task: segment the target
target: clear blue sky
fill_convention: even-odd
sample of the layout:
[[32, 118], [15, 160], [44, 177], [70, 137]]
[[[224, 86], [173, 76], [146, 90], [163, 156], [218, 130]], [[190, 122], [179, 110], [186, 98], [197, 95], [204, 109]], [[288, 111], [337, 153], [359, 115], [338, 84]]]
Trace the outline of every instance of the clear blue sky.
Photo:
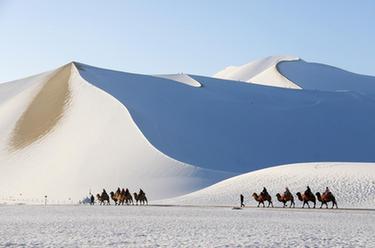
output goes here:
[[0, 82], [8, 81], [54, 68], [73, 60], [101, 67], [141, 73], [167, 73], [184, 72], [196, 74], [209, 75], [229, 65], [239, 65], [254, 59], [271, 55], [292, 54], [307, 60], [330, 64], [355, 72], [375, 75], [375, 1], [267, 1], [263, 0], [255, 1], [246, 0], [238, 1], [191, 0], [187, 1], [165, 0], [104, 1], [86, 0], [65, 1], [0, 0]]

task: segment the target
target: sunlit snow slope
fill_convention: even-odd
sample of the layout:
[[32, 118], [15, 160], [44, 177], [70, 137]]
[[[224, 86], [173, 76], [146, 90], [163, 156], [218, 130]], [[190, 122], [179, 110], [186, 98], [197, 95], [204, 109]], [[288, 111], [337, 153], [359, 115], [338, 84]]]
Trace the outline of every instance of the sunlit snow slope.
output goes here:
[[[313, 192], [323, 192], [328, 185], [337, 200], [339, 207], [349, 207], [374, 208], [375, 204], [375, 164], [359, 163], [308, 163], [306, 164], [296, 164], [280, 166], [264, 169], [248, 173], [228, 179], [204, 189], [181, 197], [162, 201], [162, 203], [167, 204], [206, 205], [239, 205], [239, 195], [244, 194], [246, 201], [246, 205], [258, 205], [251, 196], [253, 192], [259, 193], [265, 186], [273, 198], [274, 206], [283, 206], [276, 200], [275, 194], [285, 192], [285, 187], [289, 187], [290, 191], [294, 194], [296, 206], [301, 206], [301, 202], [296, 198], [295, 192], [304, 192], [308, 184]], [[320, 206], [320, 202], [317, 206]]]
[[279, 62], [286, 61], [298, 61], [299, 58], [292, 56], [271, 56], [266, 58], [260, 59], [241, 66], [230, 66], [221, 71], [218, 72], [213, 76], [217, 78], [233, 80], [247, 82], [264, 85], [279, 87], [289, 88], [300, 89], [299, 85], [285, 77], [277, 71], [277, 66]]
[[1, 170], [0, 177], [0, 202], [11, 200], [10, 196], [16, 199], [37, 200], [47, 195], [52, 202], [65, 201], [71, 198], [76, 202], [91, 191], [96, 194], [104, 187], [111, 191], [119, 186], [127, 187], [135, 191], [142, 187], [149, 195], [153, 199], [183, 194], [211, 184], [232, 174], [202, 169], [177, 161], [161, 153], [150, 144], [135, 124], [126, 107], [108, 94], [82, 79], [73, 63], [54, 71], [14, 82], [0, 85], [1, 102], [0, 109], [1, 127], [2, 131], [0, 161]]

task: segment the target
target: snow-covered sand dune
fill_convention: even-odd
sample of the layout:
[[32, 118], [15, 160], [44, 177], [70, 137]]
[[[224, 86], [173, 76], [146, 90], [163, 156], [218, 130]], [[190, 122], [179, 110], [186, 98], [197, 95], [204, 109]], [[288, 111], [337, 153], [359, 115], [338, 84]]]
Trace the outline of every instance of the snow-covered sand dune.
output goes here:
[[[342, 88], [333, 87], [316, 91], [312, 83], [306, 79], [302, 83], [289, 81], [294, 76], [301, 77], [301, 69], [291, 70], [284, 69], [284, 64], [302, 62], [292, 57], [271, 57], [243, 67], [243, 74], [277, 87], [185, 74], [158, 75], [154, 76], [121, 72], [98, 68], [78, 63], [71, 63], [55, 70], [24, 79], [0, 85], [0, 167], [0, 202], [12, 197], [42, 199], [46, 194], [51, 201], [64, 199], [76, 201], [89, 192], [97, 193], [104, 187], [110, 190], [123, 186], [135, 191], [141, 187], [154, 199], [177, 196], [197, 190], [238, 174], [281, 164], [324, 161], [374, 162], [375, 135], [373, 131], [375, 106], [374, 95], [363, 91], [352, 83], [345, 83]], [[350, 74], [353, 80], [370, 88], [372, 77]], [[322, 78], [332, 78], [325, 68]], [[278, 78], [287, 85], [271, 83]], [[282, 67], [284, 74], [280, 74], [278, 67]], [[249, 67], [251, 74], [246, 74]], [[331, 74], [336, 75], [336, 69]]]
[[357, 74], [343, 70], [339, 68], [323, 64], [307, 62], [294, 56], [271, 56], [266, 58], [257, 60], [241, 66], [230, 66], [218, 72], [213, 76], [218, 78], [242, 81], [251, 83], [267, 85], [286, 88], [318, 90], [325, 91], [354, 91], [365, 94], [375, 94], [375, 76], [370, 76]]
[[[244, 194], [246, 200], [245, 204], [254, 206], [258, 203], [251, 196], [253, 192], [259, 193], [265, 186], [273, 198], [274, 205], [282, 206], [281, 202], [277, 202], [275, 194], [285, 192], [285, 187], [289, 187], [290, 191], [295, 195], [296, 206], [301, 206], [301, 202], [296, 198], [295, 193], [305, 191], [307, 185], [309, 185], [313, 192], [323, 192], [328, 185], [338, 201], [338, 207], [357, 208], [374, 208], [375, 204], [375, 164], [357, 163], [308, 163], [306, 164], [296, 164], [280, 166], [264, 169], [248, 173], [225, 180], [209, 187], [187, 195], [172, 199], [162, 201], [161, 203], [167, 204], [190, 205], [220, 205], [229, 206], [239, 204], [239, 195]], [[321, 206], [319, 202], [317, 206]]]
[[370, 162], [375, 161], [375, 155], [372, 150], [375, 145], [375, 133], [371, 131], [375, 125], [375, 118], [370, 117], [375, 110], [375, 102], [372, 97], [354, 92], [329, 92], [286, 89], [190, 75], [194, 79], [204, 85], [201, 89], [161, 78], [102, 69], [80, 64], [80, 75], [87, 81], [111, 95], [127, 107], [132, 117], [142, 132], [154, 147], [177, 160], [208, 169], [242, 173], [275, 165], [300, 162], [333, 161]]
[[[36, 199], [42, 199], [47, 194], [50, 202], [71, 202], [67, 199], [72, 199], [76, 202], [86, 195], [90, 189], [94, 193], [101, 191], [102, 187], [113, 190], [119, 186], [127, 187], [135, 191], [141, 187], [148, 193], [150, 198], [162, 198], [193, 191], [227, 177], [234, 173], [201, 169], [175, 160], [160, 152], [151, 145], [140, 131], [125, 107], [111, 96], [82, 79], [73, 63], [58, 70], [22, 81], [0, 85], [15, 95], [1, 105], [0, 112], [2, 129], [0, 162], [2, 170], [0, 177], [0, 202], [15, 199], [28, 203], [41, 203]], [[24, 84], [29, 84], [25, 90]]]
[[282, 75], [277, 69], [277, 65], [281, 62], [286, 61], [298, 61], [300, 58], [293, 56], [271, 56], [266, 58], [260, 59], [241, 66], [230, 66], [221, 71], [217, 72], [213, 77], [224, 79], [234, 80], [264, 85], [287, 88], [300, 89], [300, 86], [295, 83]]

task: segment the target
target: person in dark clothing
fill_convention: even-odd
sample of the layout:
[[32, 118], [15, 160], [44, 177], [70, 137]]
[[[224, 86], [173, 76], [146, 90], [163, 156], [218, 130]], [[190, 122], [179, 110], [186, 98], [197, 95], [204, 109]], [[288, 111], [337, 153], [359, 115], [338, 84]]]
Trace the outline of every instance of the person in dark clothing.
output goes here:
[[263, 189], [261, 193], [266, 196], [268, 195], [268, 194], [267, 190], [264, 186]]
[[144, 191], [141, 189], [140, 188], [139, 195], [145, 195]]
[[241, 208], [244, 207], [245, 207], [244, 202], [244, 197], [241, 193], [240, 196]]
[[313, 194], [309, 186], [307, 186], [307, 188], [305, 192], [305, 195], [313, 195]]
[[91, 193], [90, 201], [90, 205], [94, 205], [95, 201], [95, 199], [93, 195]]

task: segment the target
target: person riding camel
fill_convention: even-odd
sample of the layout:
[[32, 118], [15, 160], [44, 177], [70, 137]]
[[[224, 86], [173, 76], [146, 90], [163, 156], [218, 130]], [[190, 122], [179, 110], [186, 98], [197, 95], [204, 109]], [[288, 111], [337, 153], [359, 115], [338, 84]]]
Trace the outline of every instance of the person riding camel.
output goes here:
[[102, 194], [107, 194], [106, 190], [104, 188]]
[[307, 186], [307, 188], [305, 192], [305, 195], [313, 195], [313, 194], [309, 186]]
[[285, 190], [284, 194], [285, 196], [289, 196], [292, 195], [288, 187], [286, 187]]
[[269, 195], [266, 188], [264, 186], [263, 189], [261, 193], [262, 194], [265, 196]]
[[324, 193], [323, 194], [327, 195], [331, 193], [331, 192], [327, 186], [326, 189]]
[[145, 195], [144, 191], [141, 189], [140, 188], [139, 195]]

